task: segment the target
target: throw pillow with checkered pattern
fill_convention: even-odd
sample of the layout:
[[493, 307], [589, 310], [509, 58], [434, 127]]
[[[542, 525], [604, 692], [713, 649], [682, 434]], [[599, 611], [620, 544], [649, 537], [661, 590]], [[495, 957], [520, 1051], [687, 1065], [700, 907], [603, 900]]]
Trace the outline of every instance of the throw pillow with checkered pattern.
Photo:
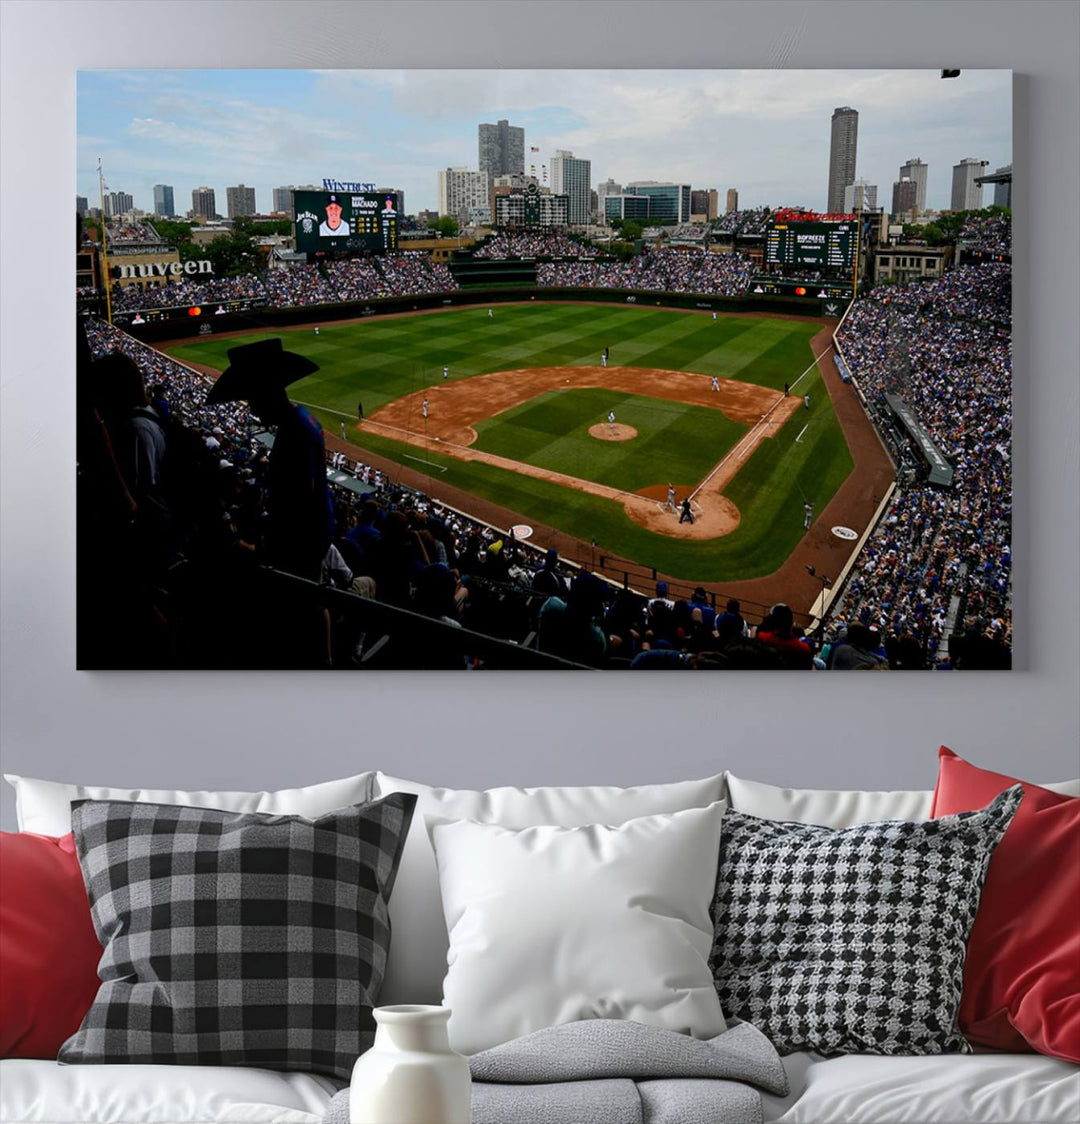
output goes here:
[[372, 1045], [375, 1027], [371, 1012], [381, 986], [390, 938], [388, 903], [416, 796], [395, 794], [372, 803], [350, 807], [314, 819], [153, 804], [106, 801], [73, 801], [72, 824], [96, 933], [103, 947], [98, 995], [78, 1031], [60, 1047], [61, 1063], [142, 1063], [243, 1066], [314, 1072], [348, 1080], [356, 1057]]
[[925, 1055], [971, 1050], [956, 1027], [966, 950], [989, 861], [1022, 800], [1022, 787], [1014, 786], [981, 810], [918, 823], [896, 821], [866, 824], [842, 830], [762, 819], [730, 811], [724, 818], [714, 911], [716, 935], [712, 956], [713, 976], [725, 1014], [749, 1021], [765, 1033], [782, 1054], [794, 1052]]

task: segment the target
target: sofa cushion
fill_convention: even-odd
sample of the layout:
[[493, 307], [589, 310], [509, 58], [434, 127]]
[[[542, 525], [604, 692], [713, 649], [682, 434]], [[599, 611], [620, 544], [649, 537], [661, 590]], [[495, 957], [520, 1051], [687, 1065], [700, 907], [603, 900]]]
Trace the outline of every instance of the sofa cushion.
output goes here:
[[[1032, 1049], [1080, 1064], [1080, 906], [1077, 865], [1080, 855], [1080, 799], [1059, 795], [1039, 786], [1023, 783], [1024, 801], [990, 863], [979, 910], [970, 938], [959, 1017], [961, 1029], [972, 1042], [1002, 1050]], [[942, 746], [933, 815], [946, 815], [980, 806], [1018, 781], [1011, 777], [977, 768]]]
[[60, 837], [71, 830], [71, 801], [85, 799], [140, 802], [212, 808], [236, 812], [302, 816], [314, 818], [338, 809], [367, 802], [372, 798], [374, 773], [368, 772], [345, 778], [316, 784], [302, 788], [265, 792], [218, 791], [190, 791], [159, 789], [130, 789], [102, 786], [86, 786], [5, 774], [4, 779], [15, 788], [17, 819], [19, 830]]
[[633, 818], [707, 806], [721, 798], [723, 778], [720, 774], [703, 780], [622, 788], [596, 787], [498, 788], [482, 791], [436, 788], [378, 772], [375, 790], [379, 795], [402, 791], [417, 795], [416, 812], [408, 834], [390, 909], [393, 936], [385, 981], [380, 1000], [381, 1004], [440, 1003], [449, 943], [439, 890], [439, 879], [432, 847], [425, 826], [425, 817], [447, 820], [467, 819], [517, 829], [539, 826], [575, 827], [598, 823], [616, 825]]
[[471, 1055], [550, 1026], [586, 1019], [625, 1019], [707, 1040], [726, 1028], [708, 964], [714, 933], [709, 908], [715, 878], [724, 804], [634, 819], [618, 826], [536, 827], [515, 831], [492, 823], [430, 821], [450, 942], [449, 967], [444, 986], [452, 1048]]
[[71, 833], [61, 839], [25, 833], [0, 833], [0, 1057], [55, 1058], [61, 1044], [77, 1030], [98, 989], [97, 967], [102, 951], [92, 924], [85, 886]]
[[715, 901], [714, 976], [725, 1013], [755, 1023], [782, 1053], [808, 1049], [827, 1055], [843, 1053], [930, 1054], [970, 1049], [955, 1027], [966, 947], [990, 857], [1023, 799], [1018, 785], [997, 797], [986, 809], [918, 824], [892, 821], [839, 830], [764, 820], [731, 811], [725, 818]]
[[5, 1124], [321, 1124], [325, 1109], [342, 1082], [323, 1076], [236, 1067], [203, 1067], [180, 1065], [59, 1065], [54, 1061], [13, 1059], [0, 1061], [0, 1120]]
[[[931, 818], [934, 790], [867, 791], [790, 788], [740, 778], [727, 771], [724, 775], [726, 798], [732, 810], [770, 820], [802, 823], [841, 829], [865, 823], [898, 820], [921, 822]], [[1080, 796], [1080, 778], [1042, 785], [1052, 791], [1071, 796]]]
[[763, 1094], [765, 1124], [999, 1124], [1073, 1124], [1080, 1119], [1080, 1077], [1074, 1065], [1035, 1055], [959, 1055], [916, 1057], [885, 1057], [853, 1054], [827, 1060], [815, 1054], [797, 1053], [783, 1058], [791, 1091], [786, 1098]]
[[398, 793], [374, 803], [341, 810], [313, 820], [131, 802], [76, 801], [72, 811], [75, 840], [87, 887], [95, 930], [104, 949], [99, 969], [100, 989], [78, 1032], [62, 1046], [58, 1060], [67, 1063], [141, 1063], [241, 1065], [308, 1071], [348, 1079], [355, 1060], [374, 1040], [372, 1011], [381, 982], [389, 936], [386, 907], [415, 798]]

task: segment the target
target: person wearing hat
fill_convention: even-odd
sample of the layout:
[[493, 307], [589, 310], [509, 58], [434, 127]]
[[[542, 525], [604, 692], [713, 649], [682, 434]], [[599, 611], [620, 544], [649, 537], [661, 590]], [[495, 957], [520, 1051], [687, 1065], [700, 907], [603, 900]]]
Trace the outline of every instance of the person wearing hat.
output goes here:
[[301, 355], [283, 350], [280, 338], [272, 338], [228, 350], [229, 365], [209, 390], [207, 405], [236, 400], [247, 401], [253, 414], [276, 431], [268, 461], [266, 549], [270, 565], [317, 581], [332, 538], [333, 514], [325, 472], [325, 445], [321, 424], [308, 410], [290, 401], [284, 387], [318, 369], [318, 365]]
[[342, 217], [342, 208], [340, 198], [337, 194], [330, 194], [325, 205], [327, 219], [320, 225], [319, 234], [323, 237], [348, 237], [350, 233], [349, 225]]

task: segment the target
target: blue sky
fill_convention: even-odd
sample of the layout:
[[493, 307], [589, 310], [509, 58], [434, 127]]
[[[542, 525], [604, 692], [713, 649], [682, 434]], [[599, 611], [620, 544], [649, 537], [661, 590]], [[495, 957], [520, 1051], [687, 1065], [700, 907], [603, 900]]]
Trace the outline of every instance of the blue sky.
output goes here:
[[831, 113], [839, 105], [859, 110], [858, 175], [879, 186], [879, 202], [888, 207], [900, 164], [916, 155], [929, 165], [928, 208], [949, 207], [952, 166], [967, 156], [989, 161], [990, 169], [1012, 162], [1010, 71], [965, 69], [958, 80], [940, 80], [937, 71], [633, 70], [397, 70], [335, 71], [96, 70], [79, 72], [77, 90], [77, 193], [98, 202], [97, 160], [101, 156], [108, 188], [132, 193], [136, 207], [152, 211], [154, 183], [172, 184], [178, 214], [189, 210], [195, 186], [215, 187], [219, 213], [225, 213], [225, 187], [241, 183], [255, 188], [258, 210], [270, 211], [274, 186], [320, 183], [327, 177], [404, 188], [408, 212], [436, 206], [436, 172], [449, 166], [477, 167], [477, 124], [504, 118], [525, 129], [526, 159], [547, 164], [557, 147], [592, 160], [592, 186], [610, 177], [621, 183], [638, 179], [673, 180], [704, 188], [739, 189], [740, 206], [800, 204], [820, 210], [825, 206]]

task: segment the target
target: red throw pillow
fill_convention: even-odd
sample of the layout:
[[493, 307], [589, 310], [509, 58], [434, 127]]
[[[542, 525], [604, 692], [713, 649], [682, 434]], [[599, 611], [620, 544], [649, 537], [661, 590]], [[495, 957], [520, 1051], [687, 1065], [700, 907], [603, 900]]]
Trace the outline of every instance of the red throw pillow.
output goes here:
[[931, 810], [931, 818], [982, 808], [1002, 790], [1021, 782], [1025, 795], [1016, 815], [991, 859], [968, 948], [963, 994], [958, 1017], [961, 1031], [974, 1043], [1013, 1052], [1034, 1051], [1080, 1064], [1080, 886], [1078, 882], [1080, 851], [1080, 798], [1072, 798], [969, 764], [945, 747], [940, 747], [938, 780]]
[[55, 1058], [62, 1043], [76, 1032], [98, 990], [97, 965], [103, 952], [93, 929], [86, 890], [71, 833], [61, 839], [33, 834], [0, 832], [0, 1057]]

